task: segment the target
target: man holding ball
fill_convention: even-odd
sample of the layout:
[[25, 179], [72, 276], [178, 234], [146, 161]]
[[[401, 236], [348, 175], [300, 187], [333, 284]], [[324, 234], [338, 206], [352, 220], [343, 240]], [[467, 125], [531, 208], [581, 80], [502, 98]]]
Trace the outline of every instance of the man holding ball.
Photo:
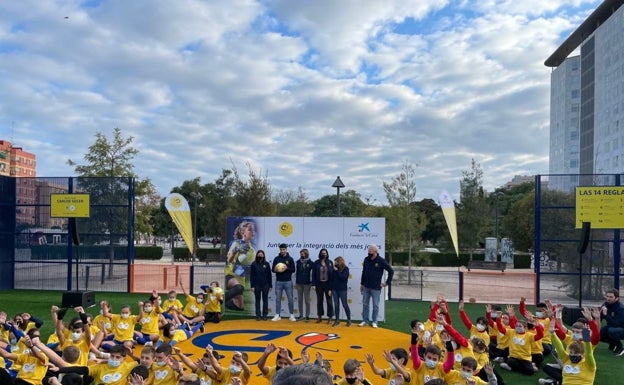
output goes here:
[[287, 298], [290, 316], [288, 320], [295, 322], [296, 320], [294, 313], [293, 288], [292, 275], [295, 271], [295, 264], [293, 259], [288, 253], [286, 244], [283, 243], [279, 245], [280, 253], [273, 259], [272, 269], [276, 277], [275, 289], [276, 299], [276, 311], [272, 321], [277, 321], [281, 320], [280, 314], [281, 310], [281, 300], [282, 294], [285, 290]]

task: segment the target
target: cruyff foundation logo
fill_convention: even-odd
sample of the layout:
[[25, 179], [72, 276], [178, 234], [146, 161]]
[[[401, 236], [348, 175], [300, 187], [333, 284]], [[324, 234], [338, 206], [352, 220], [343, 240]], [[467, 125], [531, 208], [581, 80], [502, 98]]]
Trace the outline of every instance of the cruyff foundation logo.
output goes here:
[[[196, 347], [203, 350], [206, 346], [210, 345], [220, 353], [224, 352], [243, 351], [250, 353], [263, 353], [267, 344], [272, 342], [277, 345], [287, 345], [280, 342], [283, 338], [291, 336], [292, 331], [286, 330], [237, 329], [239, 330], [228, 330], [212, 332], [200, 335], [192, 339], [192, 344]], [[301, 352], [305, 351], [309, 348], [331, 352], [339, 352], [337, 345], [323, 346], [323, 343], [340, 339], [339, 335], [335, 333], [311, 332], [307, 332], [294, 338], [294, 341], [301, 346]]]

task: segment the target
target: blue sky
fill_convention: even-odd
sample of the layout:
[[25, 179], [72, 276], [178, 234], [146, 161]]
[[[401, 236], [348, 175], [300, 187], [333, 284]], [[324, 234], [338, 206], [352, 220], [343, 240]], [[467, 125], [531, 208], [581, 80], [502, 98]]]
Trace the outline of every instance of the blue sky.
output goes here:
[[80, 1], [26, 0], [0, 3], [0, 137], [37, 155], [38, 176], [73, 176], [67, 158], [80, 163], [96, 132], [110, 136], [115, 126], [134, 138], [134, 146], [140, 151], [134, 162], [138, 175], [151, 178], [162, 197], [185, 180], [201, 177], [203, 183], [214, 181], [223, 169], [235, 165], [243, 172], [248, 166], [268, 176], [274, 190], [303, 190], [311, 200], [335, 192], [331, 185], [338, 174], [348, 187], [377, 202], [386, 203], [381, 184], [398, 175], [404, 162], [416, 165], [417, 199], [436, 198], [444, 188], [458, 199], [459, 180], [473, 158], [483, 167], [485, 187], [490, 191], [517, 176], [548, 173], [550, 69], [542, 63], [600, 2], [577, 0], [383, 0], [327, 0], [305, 1], [278, 0]]

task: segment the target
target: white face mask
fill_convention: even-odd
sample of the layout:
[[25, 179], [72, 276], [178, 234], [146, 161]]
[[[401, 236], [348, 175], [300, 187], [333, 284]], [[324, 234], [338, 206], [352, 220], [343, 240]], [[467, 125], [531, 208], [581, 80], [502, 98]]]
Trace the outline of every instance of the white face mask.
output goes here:
[[438, 325], [437, 324], [435, 328], [439, 333], [439, 331], [443, 331], [444, 330], [444, 326], [439, 324]]
[[425, 359], [425, 364], [427, 367], [431, 369], [436, 367], [437, 363], [438, 362], [433, 360], [427, 359]]
[[485, 326], [481, 324], [477, 324], [476, 326], [477, 330], [481, 332], [485, 330], [486, 328]]
[[82, 335], [82, 333], [78, 332], [72, 332], [71, 335], [72, 340], [74, 340], [75, 341], [80, 339]]
[[121, 318], [124, 319], [128, 319], [130, 315], [131, 314], [125, 313], [121, 313]]
[[202, 303], [203, 302], [203, 298], [198, 298], [196, 299], [197, 303]]
[[465, 379], [469, 379], [472, 375], [472, 373], [471, 372], [463, 371], [462, 369], [461, 374], [461, 376]]
[[152, 307], [150, 306], [146, 306], [145, 308], [144, 306], [144, 311], [148, 313], [152, 311]]

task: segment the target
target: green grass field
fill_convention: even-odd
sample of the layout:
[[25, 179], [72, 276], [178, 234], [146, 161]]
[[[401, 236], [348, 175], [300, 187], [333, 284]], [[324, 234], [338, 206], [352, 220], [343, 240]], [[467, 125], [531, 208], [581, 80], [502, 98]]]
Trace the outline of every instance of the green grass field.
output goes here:
[[[12, 291], [0, 291], [0, 310], [6, 311], [9, 317], [19, 312], [28, 312], [46, 321], [42, 328], [42, 335], [46, 336], [54, 331], [50, 321], [50, 309], [52, 305], [61, 305], [61, 292], [51, 291], [10, 290]], [[405, 333], [410, 333], [409, 321], [415, 318], [423, 320], [428, 316], [430, 303], [426, 302], [414, 301], [395, 301], [386, 301], [386, 322], [379, 324], [382, 327]], [[624, 377], [624, 356], [618, 358], [609, 352], [606, 345], [601, 343], [595, 351], [598, 367], [595, 383], [599, 385], [616, 384]], [[147, 294], [107, 293], [96, 293], [96, 301], [107, 299], [112, 305], [114, 310], [118, 310], [122, 304], [131, 304], [134, 312], [138, 309], [137, 301], [143, 301], [147, 298]], [[506, 384], [521, 385], [537, 384], [538, 377], [546, 376], [541, 372], [529, 377], [515, 374], [499, 369], [504, 379]], [[466, 304], [465, 309], [471, 319], [484, 314], [484, 305]], [[457, 304], [450, 303], [450, 307], [455, 326], [461, 332], [465, 333], [466, 329], [459, 319]], [[247, 318], [242, 316], [238, 313], [229, 312], [224, 315], [224, 320]], [[100, 308], [90, 308], [86, 311], [95, 315]], [[406, 347], [409, 343], [409, 337], [406, 336]], [[548, 357], [545, 362], [553, 362]], [[396, 348], [389, 345], [389, 349]], [[70, 312], [67, 317], [72, 317]]]

